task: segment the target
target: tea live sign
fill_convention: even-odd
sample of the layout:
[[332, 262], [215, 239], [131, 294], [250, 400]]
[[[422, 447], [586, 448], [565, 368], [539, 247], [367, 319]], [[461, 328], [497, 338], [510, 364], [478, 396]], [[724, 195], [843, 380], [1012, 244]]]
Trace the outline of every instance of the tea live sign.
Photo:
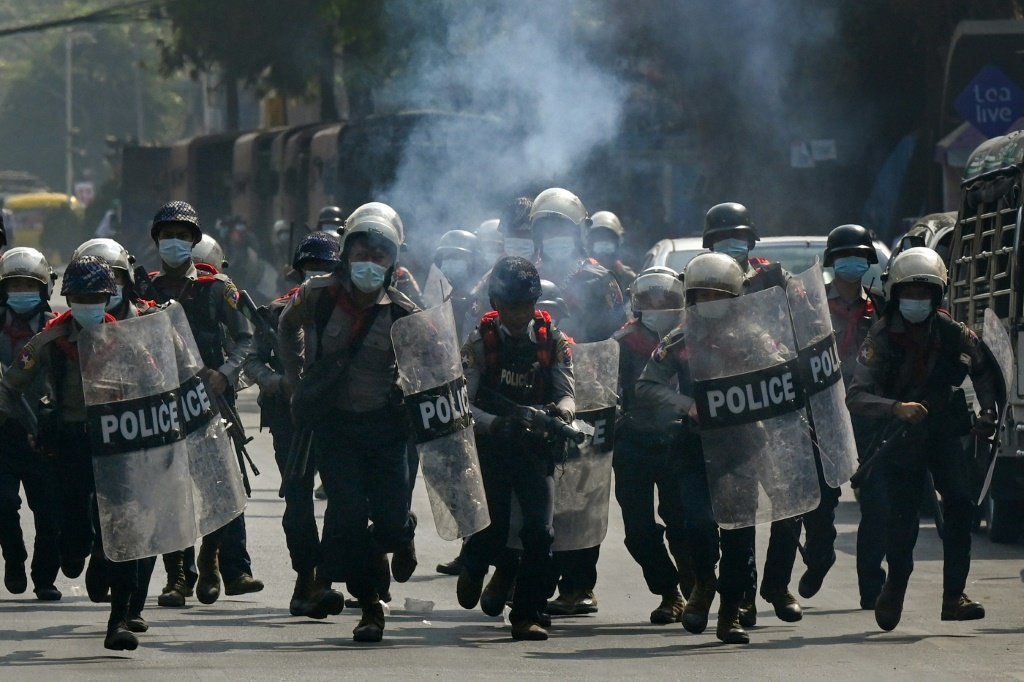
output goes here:
[[988, 137], [993, 137], [1005, 134], [1013, 123], [1024, 114], [1024, 91], [1004, 72], [996, 66], [990, 65], [983, 67], [956, 99], [955, 108], [965, 119]]

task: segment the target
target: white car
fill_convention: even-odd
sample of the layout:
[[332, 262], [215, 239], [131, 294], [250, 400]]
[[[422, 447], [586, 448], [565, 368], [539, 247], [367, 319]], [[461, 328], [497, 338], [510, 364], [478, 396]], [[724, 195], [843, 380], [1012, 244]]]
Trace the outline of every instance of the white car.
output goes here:
[[[751, 256], [764, 258], [773, 262], [778, 262], [789, 272], [798, 274], [810, 268], [817, 260], [822, 261], [827, 239], [825, 235], [808, 236], [785, 236], [763, 237], [755, 243]], [[702, 236], [660, 240], [647, 252], [642, 265], [642, 269], [654, 266], [665, 266], [681, 273], [692, 258], [706, 250], [702, 246]], [[864, 285], [880, 296], [883, 292], [881, 277], [890, 256], [890, 251], [882, 242], [874, 241], [879, 263], [871, 265], [863, 280]], [[824, 268], [825, 282], [830, 282], [834, 275], [831, 268]]]

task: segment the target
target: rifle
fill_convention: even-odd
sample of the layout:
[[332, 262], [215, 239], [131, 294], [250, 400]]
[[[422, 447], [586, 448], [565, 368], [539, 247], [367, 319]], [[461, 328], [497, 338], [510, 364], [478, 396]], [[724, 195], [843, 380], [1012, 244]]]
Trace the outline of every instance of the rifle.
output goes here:
[[225, 428], [232, 441], [236, 454], [243, 479], [244, 488], [247, 496], [251, 496], [251, 489], [246, 466], [246, 462], [255, 476], [259, 476], [260, 472], [248, 453], [246, 447], [247, 443], [251, 441], [253, 437], [247, 437], [236, 409], [227, 400], [224, 395], [220, 394], [215, 397], [217, 409], [225, 423]]
[[558, 417], [549, 414], [543, 410], [526, 405], [521, 405], [490, 389], [484, 389], [507, 408], [503, 416], [511, 416], [519, 418], [524, 424], [526, 432], [539, 436], [545, 440], [551, 442], [565, 441], [581, 445], [589, 435], [571, 423], [567, 423]]
[[307, 473], [312, 445], [312, 429], [302, 429], [295, 432], [292, 438], [282, 474], [282, 481], [278, 492], [279, 498], [285, 498], [285, 486], [291, 481], [302, 478]]
[[899, 450], [898, 446], [902, 445], [908, 440], [909, 434], [913, 425], [894, 417], [874, 436], [867, 450], [868, 454], [851, 477], [850, 482], [854, 488], [859, 487], [867, 478], [876, 464], [893, 458], [894, 454]]

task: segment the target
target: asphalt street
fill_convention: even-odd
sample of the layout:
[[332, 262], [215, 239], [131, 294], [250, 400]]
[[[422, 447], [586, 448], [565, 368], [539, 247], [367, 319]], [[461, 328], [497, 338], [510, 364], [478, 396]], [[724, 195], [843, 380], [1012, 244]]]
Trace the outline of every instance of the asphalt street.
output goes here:
[[[383, 643], [363, 646], [350, 640], [358, 615], [350, 610], [321, 622], [289, 616], [287, 607], [293, 580], [280, 523], [283, 508], [268, 433], [256, 434], [255, 389], [243, 392], [240, 403], [247, 427], [255, 437], [250, 450], [261, 471], [246, 513], [254, 573], [268, 585], [261, 594], [222, 598], [210, 607], [191, 599], [184, 609], [158, 608], [155, 598], [165, 580], [158, 561], [145, 614], [151, 625], [137, 651], [116, 654], [101, 647], [108, 606], [89, 602], [82, 578], [57, 581], [65, 597], [57, 603], [39, 603], [28, 595], [11, 595], [0, 589], [0, 679], [53, 679], [227, 680], [423, 678], [668, 679], [709, 675], [722, 679], [1024, 679], [1024, 546], [992, 544], [976, 535], [968, 594], [986, 604], [988, 618], [970, 623], [941, 623], [941, 543], [929, 522], [922, 529], [902, 624], [891, 634], [878, 630], [871, 612], [859, 610], [853, 554], [858, 513], [852, 494], [845, 492], [839, 510], [838, 560], [819, 595], [806, 602], [803, 622], [781, 623], [762, 601], [749, 646], [722, 645], [714, 637], [714, 621], [704, 635], [687, 634], [680, 625], [654, 626], [647, 619], [658, 599], [647, 592], [638, 569], [623, 547], [621, 516], [613, 501], [599, 568], [599, 614], [555, 620], [548, 642], [515, 643], [502, 619], [459, 608], [455, 596], [455, 579], [435, 574], [434, 565], [457, 554], [458, 544], [441, 540], [434, 530], [424, 488], [418, 484], [414, 505], [421, 521], [417, 538], [419, 569], [407, 584], [395, 584]], [[768, 534], [759, 533], [758, 551], [762, 561]], [[30, 538], [32, 520], [25, 509], [22, 521]], [[320, 516], [326, 503], [317, 501]]]

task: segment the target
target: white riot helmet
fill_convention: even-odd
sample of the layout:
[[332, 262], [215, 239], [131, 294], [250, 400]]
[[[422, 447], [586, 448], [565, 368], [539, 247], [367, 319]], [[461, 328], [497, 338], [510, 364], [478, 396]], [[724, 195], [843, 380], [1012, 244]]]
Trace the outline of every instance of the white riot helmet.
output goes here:
[[122, 245], [113, 239], [105, 238], [95, 238], [87, 241], [77, 247], [71, 256], [72, 261], [84, 256], [94, 256], [103, 260], [113, 269], [123, 270], [130, 283], [134, 284], [134, 273], [133, 269], [134, 259]]
[[933, 285], [936, 290], [936, 295], [933, 300], [937, 304], [945, 292], [948, 280], [947, 269], [940, 255], [932, 249], [925, 247], [914, 247], [904, 250], [894, 258], [890, 264], [885, 289], [886, 298], [891, 301], [896, 287], [902, 284], [919, 283]]
[[608, 211], [599, 211], [590, 218], [592, 222], [588, 236], [594, 236], [595, 231], [600, 229], [609, 231], [615, 235], [620, 243], [625, 233], [625, 231], [618, 216], [612, 212]]
[[45, 286], [45, 298], [49, 300], [57, 277], [42, 253], [34, 248], [24, 247], [16, 247], [4, 252], [0, 260], [0, 282], [8, 279], [21, 277], [34, 280]]
[[486, 262], [487, 267], [489, 267], [500, 258], [505, 255], [504, 243], [505, 239], [504, 234], [499, 230], [500, 219], [493, 219], [482, 222], [475, 232], [480, 244], [481, 255]]
[[635, 317], [646, 327], [660, 336], [665, 336], [679, 324], [681, 311], [685, 304], [685, 289], [675, 272], [667, 268], [654, 268], [643, 272], [634, 280], [629, 289], [631, 308]]
[[354, 211], [346, 221], [341, 247], [342, 251], [342, 262], [346, 260], [346, 253], [350, 240], [361, 235], [367, 236], [370, 241], [371, 246], [386, 245], [393, 251], [394, 263], [397, 267], [402, 241], [402, 225], [401, 220], [396, 211], [389, 206], [378, 202], [373, 202], [361, 206]]
[[562, 188], [550, 188], [541, 192], [534, 200], [530, 215], [531, 223], [541, 218], [550, 216], [559, 217], [569, 221], [578, 226], [583, 227], [588, 218], [586, 208], [580, 199], [574, 193]]
[[226, 269], [228, 266], [224, 251], [218, 241], [209, 235], [203, 234], [199, 242], [192, 247], [192, 255], [193, 261], [198, 262], [205, 263], [221, 270]]
[[743, 293], [744, 273], [735, 259], [722, 253], [701, 253], [692, 259], [684, 270], [684, 291], [689, 302], [690, 292], [699, 289], [724, 292], [734, 297], [738, 297]]
[[345, 223], [344, 229], [347, 231], [351, 223], [361, 220], [366, 216], [375, 216], [389, 224], [398, 235], [399, 239], [399, 245], [404, 244], [404, 225], [400, 216], [396, 210], [388, 204], [381, 202], [370, 202], [357, 207], [348, 218]]

